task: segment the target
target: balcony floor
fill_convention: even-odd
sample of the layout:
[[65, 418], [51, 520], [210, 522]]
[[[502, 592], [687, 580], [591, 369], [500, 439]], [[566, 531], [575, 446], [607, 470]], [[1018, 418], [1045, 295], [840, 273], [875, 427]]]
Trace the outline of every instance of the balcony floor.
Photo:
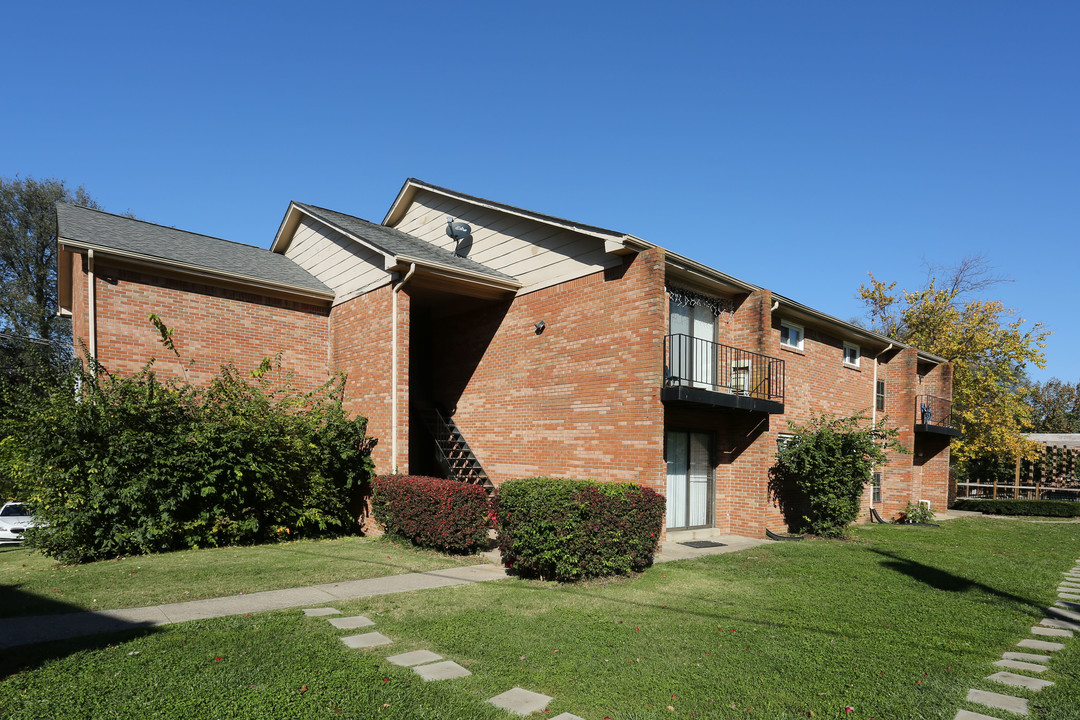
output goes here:
[[719, 392], [696, 387], [681, 385], [661, 388], [661, 400], [666, 404], [700, 407], [726, 408], [771, 414], [782, 414], [784, 410], [784, 403], [778, 401], [761, 399], [748, 396], [725, 392]]
[[952, 437], [962, 437], [962, 431], [957, 428], [928, 424], [914, 424], [914, 432], [921, 433], [944, 435]]

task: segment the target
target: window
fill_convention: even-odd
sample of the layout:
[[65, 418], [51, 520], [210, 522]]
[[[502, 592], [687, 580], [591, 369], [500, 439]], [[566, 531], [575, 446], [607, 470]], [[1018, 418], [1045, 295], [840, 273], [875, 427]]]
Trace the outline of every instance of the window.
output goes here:
[[786, 446], [790, 442], [797, 436], [791, 433], [779, 433], [777, 437], [777, 450], [778, 452]]
[[876, 384], [875, 400], [876, 404], [876, 409], [881, 412], [885, 412], [885, 381], [878, 380]]
[[780, 324], [781, 336], [781, 346], [799, 350], [803, 350], [803, 343], [804, 331], [803, 327], [794, 323], [782, 319]]
[[880, 505], [882, 501], [881, 483], [882, 479], [882, 472], [874, 472], [873, 475], [872, 498], [871, 499], [872, 503]]
[[853, 367], [859, 367], [861, 352], [860, 346], [848, 342], [844, 342], [843, 353], [843, 363], [848, 366]]

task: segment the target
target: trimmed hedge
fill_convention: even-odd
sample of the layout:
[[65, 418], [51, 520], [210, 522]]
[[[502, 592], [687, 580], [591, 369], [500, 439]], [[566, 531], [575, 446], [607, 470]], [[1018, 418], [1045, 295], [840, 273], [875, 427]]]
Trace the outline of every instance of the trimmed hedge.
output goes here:
[[406, 539], [416, 545], [454, 553], [475, 553], [486, 545], [491, 524], [489, 503], [483, 487], [458, 481], [418, 476], [384, 475], [374, 478], [371, 504], [373, 517], [382, 524], [388, 534]]
[[568, 581], [638, 572], [650, 566], [659, 543], [665, 517], [665, 499], [651, 488], [629, 483], [611, 483], [540, 477], [510, 480], [503, 483], [498, 491], [495, 502], [500, 547], [504, 564], [522, 575], [560, 581]]
[[1065, 517], [1080, 517], [1080, 503], [1067, 501], [1049, 500], [1028, 500], [1006, 499], [992, 500], [970, 499], [964, 498], [955, 501], [953, 508], [958, 510], [973, 511], [997, 515]]

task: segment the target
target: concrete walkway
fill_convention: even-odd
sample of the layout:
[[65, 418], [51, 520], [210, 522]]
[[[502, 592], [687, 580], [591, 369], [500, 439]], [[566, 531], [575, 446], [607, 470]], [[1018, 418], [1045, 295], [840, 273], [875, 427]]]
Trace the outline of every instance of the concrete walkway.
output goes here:
[[341, 600], [503, 579], [507, 577], [505, 569], [500, 566], [485, 564], [449, 569], [262, 592], [219, 598], [137, 608], [0, 619], [0, 648], [5, 648], [139, 628], [162, 626], [174, 623], [306, 606]]
[[[492, 563], [434, 571], [260, 592], [226, 597], [146, 607], [0, 619], [0, 649], [182, 622], [321, 604], [341, 600], [503, 579], [508, 578], [497, 549], [482, 555]], [[771, 540], [716, 533], [713, 529], [669, 533], [654, 558], [656, 563], [690, 559], [739, 551], [775, 542]], [[951, 512], [937, 515], [938, 521], [975, 513]], [[706, 541], [709, 547], [690, 547], [684, 542]]]

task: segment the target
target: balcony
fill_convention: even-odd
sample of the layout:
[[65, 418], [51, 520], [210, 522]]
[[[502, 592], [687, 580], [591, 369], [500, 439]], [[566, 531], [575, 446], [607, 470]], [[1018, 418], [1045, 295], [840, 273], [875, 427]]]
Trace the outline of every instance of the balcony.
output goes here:
[[928, 395], [917, 395], [915, 401], [915, 418], [914, 431], [918, 433], [927, 433], [958, 437], [962, 436], [958, 420], [954, 420], [952, 414], [952, 404], [951, 400]]
[[716, 407], [779, 414], [784, 412], [784, 360], [724, 345], [683, 334], [673, 334], [665, 337], [665, 384], [661, 392], [662, 401], [669, 404]]

